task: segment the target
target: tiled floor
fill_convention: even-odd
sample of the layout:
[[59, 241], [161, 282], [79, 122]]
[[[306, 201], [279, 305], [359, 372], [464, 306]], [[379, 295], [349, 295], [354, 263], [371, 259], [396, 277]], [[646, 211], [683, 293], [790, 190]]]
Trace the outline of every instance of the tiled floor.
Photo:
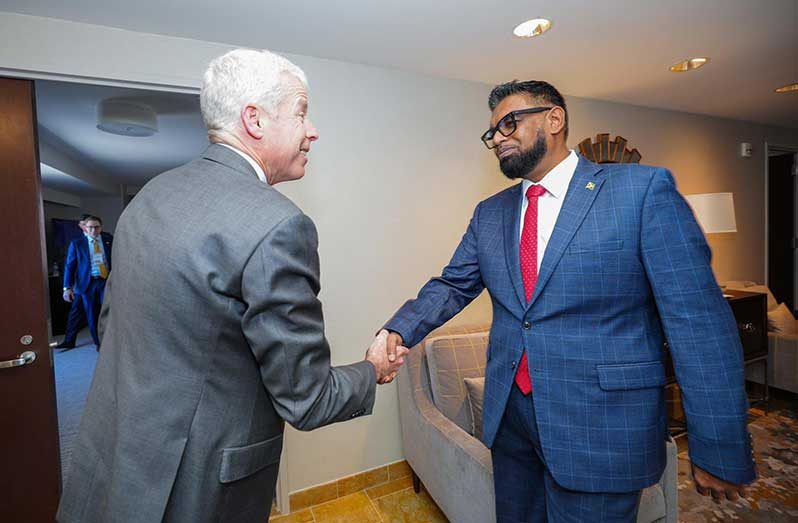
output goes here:
[[423, 488], [418, 495], [412, 490], [412, 479], [408, 476], [361, 491], [284, 516], [271, 516], [269, 523], [348, 523], [352, 522], [365, 523], [448, 523], [446, 518]]

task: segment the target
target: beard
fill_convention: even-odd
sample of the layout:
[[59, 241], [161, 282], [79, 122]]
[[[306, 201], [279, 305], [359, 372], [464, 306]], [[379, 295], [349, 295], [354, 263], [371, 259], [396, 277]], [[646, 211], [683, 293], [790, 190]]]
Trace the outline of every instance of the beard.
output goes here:
[[512, 180], [522, 178], [535, 169], [547, 152], [547, 147], [543, 132], [539, 129], [537, 133], [536, 141], [528, 150], [512, 155], [505, 157], [500, 160], [500, 169], [506, 177]]

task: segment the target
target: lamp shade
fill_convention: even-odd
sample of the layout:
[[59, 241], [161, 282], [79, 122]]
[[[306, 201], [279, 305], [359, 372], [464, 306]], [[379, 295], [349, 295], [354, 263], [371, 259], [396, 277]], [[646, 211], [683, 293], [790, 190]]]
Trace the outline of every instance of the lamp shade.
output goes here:
[[97, 128], [108, 133], [134, 137], [146, 137], [154, 135], [158, 130], [156, 113], [153, 108], [145, 104], [113, 99], [107, 99], [100, 102], [97, 113], [98, 119]]
[[737, 232], [734, 208], [733, 193], [727, 192], [725, 193], [712, 193], [688, 195], [685, 197], [688, 203], [691, 207], [699, 223], [705, 234], [710, 233], [720, 233]]

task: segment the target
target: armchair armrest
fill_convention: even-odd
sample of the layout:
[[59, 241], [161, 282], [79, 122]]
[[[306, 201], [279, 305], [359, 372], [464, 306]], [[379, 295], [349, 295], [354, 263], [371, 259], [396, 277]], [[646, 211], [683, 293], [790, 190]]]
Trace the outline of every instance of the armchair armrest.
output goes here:
[[798, 393], [798, 334], [774, 333], [768, 333], [768, 340], [769, 349], [768, 360], [768, 377], [769, 385], [776, 388], [789, 391], [794, 393]]
[[449, 520], [466, 523], [487, 523], [495, 521], [495, 500], [493, 488], [491, 459], [489, 450], [479, 441], [443, 415], [432, 402], [423, 349], [419, 345], [412, 350], [398, 376], [399, 404], [403, 448], [406, 459], [425, 487]]
[[665, 470], [660, 480], [665, 500], [666, 512], [665, 523], [677, 523], [678, 519], [678, 492], [677, 488], [678, 470], [678, 450], [675, 442], [671, 437], [666, 444], [666, 449], [667, 461]]

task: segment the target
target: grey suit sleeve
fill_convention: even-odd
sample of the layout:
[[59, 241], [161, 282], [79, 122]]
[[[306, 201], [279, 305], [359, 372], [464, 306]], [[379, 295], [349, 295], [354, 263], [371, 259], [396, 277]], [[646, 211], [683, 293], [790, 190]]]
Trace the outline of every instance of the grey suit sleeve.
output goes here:
[[242, 274], [242, 295], [247, 307], [242, 319], [243, 330], [259, 366], [262, 380], [279, 415], [293, 426], [301, 430], [311, 430], [321, 426], [371, 413], [375, 397], [376, 372], [372, 364], [366, 361], [339, 367], [330, 367], [330, 347], [325, 337], [321, 302], [316, 298], [320, 288], [316, 229], [309, 217], [299, 214], [281, 222], [270, 231], [247, 262]]

